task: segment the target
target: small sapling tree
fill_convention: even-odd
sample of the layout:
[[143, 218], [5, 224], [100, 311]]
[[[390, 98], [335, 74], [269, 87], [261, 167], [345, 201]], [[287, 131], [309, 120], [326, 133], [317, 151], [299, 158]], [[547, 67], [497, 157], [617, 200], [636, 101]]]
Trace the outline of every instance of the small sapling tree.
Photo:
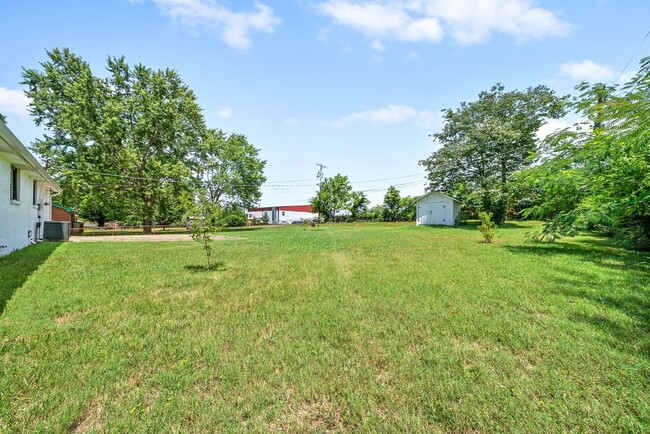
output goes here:
[[191, 231], [192, 239], [196, 241], [200, 244], [206, 255], [207, 265], [208, 270], [212, 268], [211, 257], [213, 250], [211, 243], [213, 241], [214, 237], [222, 228], [220, 211], [217, 206], [209, 202], [203, 202], [201, 205], [201, 218], [194, 220], [192, 224]]
[[268, 213], [265, 211], [262, 216], [261, 219], [261, 224], [264, 225], [268, 225], [270, 221], [270, 219]]
[[492, 216], [492, 213], [484, 212], [480, 212], [479, 217], [481, 221], [481, 225], [477, 226], [477, 227], [482, 234], [484, 238], [486, 243], [492, 243], [494, 239], [497, 235], [497, 227], [496, 223], [491, 220]]

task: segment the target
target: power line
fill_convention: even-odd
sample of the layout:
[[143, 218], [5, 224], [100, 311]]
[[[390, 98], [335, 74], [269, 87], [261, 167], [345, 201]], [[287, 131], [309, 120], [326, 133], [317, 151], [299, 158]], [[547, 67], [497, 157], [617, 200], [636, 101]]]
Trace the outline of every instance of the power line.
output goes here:
[[650, 35], [650, 29], [646, 34], [637, 48], [629, 59], [628, 61], [621, 72], [616, 80], [617, 83], [621, 78], [630, 64], [641, 48], [647, 39]]
[[425, 175], [426, 173], [422, 172], [424, 173], [419, 173], [415, 174], [407, 175], [400, 176], [388, 178], [360, 181], [350, 181], [351, 184], [359, 184], [364, 183], [379, 182], [389, 180], [400, 179], [416, 177]]
[[[165, 178], [158, 179], [113, 173], [103, 172], [81, 169], [65, 167], [58, 167], [63, 172], [79, 172], [132, 180], [140, 180], [160, 183], [164, 182], [182, 184], [188, 184], [192, 182], [188, 180], [177, 180]], [[279, 184], [282, 182], [292, 182], [290, 181], [267, 181], [259, 187], [267, 189], [287, 188], [310, 187], [318, 187], [320, 184]], [[359, 181], [351, 181], [350, 184], [361, 184], [366, 183], [381, 182], [390, 180], [410, 178], [425, 175], [425, 173], [419, 173], [417, 174], [413, 174], [400, 176]], [[242, 187], [253, 186], [257, 186], [257, 184], [229, 184], [232, 186], [238, 186]], [[322, 168], [326, 168], [327, 167], [321, 164]]]

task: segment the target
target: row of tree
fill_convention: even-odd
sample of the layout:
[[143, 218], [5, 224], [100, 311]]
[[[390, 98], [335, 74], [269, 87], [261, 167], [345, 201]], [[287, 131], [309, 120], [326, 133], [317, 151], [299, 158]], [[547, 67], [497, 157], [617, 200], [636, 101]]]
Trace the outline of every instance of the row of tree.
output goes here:
[[108, 220], [144, 224], [146, 230], [153, 222], [176, 222], [197, 212], [197, 203], [203, 201], [227, 210], [227, 214], [241, 217], [242, 211], [260, 200], [260, 186], [266, 181], [263, 172], [266, 163], [259, 158], [259, 151], [248, 142], [245, 136], [207, 128], [202, 112], [195, 95], [174, 70], [154, 70], [139, 64], [130, 67], [123, 58], [108, 57], [105, 76], [97, 76], [83, 59], [66, 49], [47, 51], [48, 60], [40, 64], [41, 70], [23, 69], [23, 77], [30, 103], [30, 111], [37, 124], [45, 128], [46, 134], [31, 147], [42, 159], [63, 189], [60, 202], [79, 210], [82, 217], [96, 221], [101, 225]]
[[384, 197], [384, 204], [369, 208], [370, 202], [365, 193], [361, 191], [353, 191], [352, 186], [347, 176], [338, 174], [330, 178], [324, 178], [319, 185], [319, 189], [314, 197], [310, 201], [312, 208], [324, 222], [339, 221], [355, 221], [359, 220], [372, 221], [415, 221], [415, 199], [409, 196], [401, 197], [399, 190], [393, 186], [389, 187]]
[[[507, 92], [499, 83], [489, 91], [480, 93], [477, 101], [461, 104], [458, 109], [444, 111], [444, 128], [432, 136], [442, 147], [420, 163], [428, 173], [429, 189], [445, 191], [462, 201], [465, 216], [476, 217], [480, 211], [490, 212], [499, 224], [514, 216], [547, 220], [544, 228], [537, 238], [553, 241], [560, 236], [573, 234], [580, 229], [595, 229], [645, 247], [650, 247], [650, 57], [641, 61], [639, 72], [627, 84], [615, 85], [582, 83], [575, 88], [581, 93], [576, 97], [558, 96], [545, 86]], [[547, 120], [564, 116], [569, 110], [577, 113], [582, 121], [541, 141], [536, 136], [539, 129]]]

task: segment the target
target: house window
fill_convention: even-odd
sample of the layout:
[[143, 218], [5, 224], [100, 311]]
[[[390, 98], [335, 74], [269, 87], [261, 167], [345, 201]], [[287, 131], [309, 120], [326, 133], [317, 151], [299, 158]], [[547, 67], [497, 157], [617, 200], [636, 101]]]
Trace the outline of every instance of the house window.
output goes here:
[[285, 216], [285, 212], [283, 210], [282, 212], [282, 216]]
[[10, 199], [13, 201], [19, 201], [19, 171], [16, 167], [12, 166], [11, 167], [10, 190]]
[[36, 206], [37, 204], [37, 181], [34, 180], [33, 183], [33, 205]]

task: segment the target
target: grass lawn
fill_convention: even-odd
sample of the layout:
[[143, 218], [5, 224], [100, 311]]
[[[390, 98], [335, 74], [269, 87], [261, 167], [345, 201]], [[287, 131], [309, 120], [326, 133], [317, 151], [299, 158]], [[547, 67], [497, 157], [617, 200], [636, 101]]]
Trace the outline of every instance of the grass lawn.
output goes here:
[[224, 233], [246, 239], [214, 243], [219, 268], [209, 271], [201, 270], [206, 258], [197, 243], [50, 243], [33, 246], [0, 259], [0, 431], [87, 432], [341, 431], [422, 432], [650, 432], [650, 256], [621, 249], [601, 238], [584, 236], [550, 245], [522, 243], [530, 224], [508, 224], [495, 244], [484, 244], [474, 226], [456, 228], [416, 227], [412, 224], [338, 224], [307, 231], [298, 226], [241, 229]]

